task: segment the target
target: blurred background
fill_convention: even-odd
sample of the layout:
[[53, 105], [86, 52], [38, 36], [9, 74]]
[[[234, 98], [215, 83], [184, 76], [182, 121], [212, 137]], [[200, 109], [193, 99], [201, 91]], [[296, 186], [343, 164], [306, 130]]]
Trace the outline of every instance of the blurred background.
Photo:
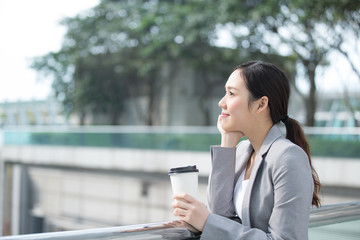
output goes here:
[[240, 63], [254, 59], [272, 62], [283, 70], [291, 82], [292, 93], [288, 114], [302, 123], [310, 144], [314, 164], [323, 185], [321, 196], [323, 205], [360, 200], [360, 35], [360, 2], [356, 0], [339, 1], [323, 0], [274, 1], [224, 0], [220, 1], [152, 0], [145, 1], [81, 0], [74, 1], [17, 0], [0, 2], [0, 28], [4, 34], [0, 41], [0, 171], [0, 233], [5, 236], [28, 233], [83, 229], [173, 220], [171, 204], [172, 195], [168, 172], [169, 168], [186, 165], [197, 165], [200, 170], [199, 199], [204, 201], [210, 166], [209, 146], [221, 142], [215, 125], [221, 109], [216, 105], [224, 93], [224, 85], [230, 73]]

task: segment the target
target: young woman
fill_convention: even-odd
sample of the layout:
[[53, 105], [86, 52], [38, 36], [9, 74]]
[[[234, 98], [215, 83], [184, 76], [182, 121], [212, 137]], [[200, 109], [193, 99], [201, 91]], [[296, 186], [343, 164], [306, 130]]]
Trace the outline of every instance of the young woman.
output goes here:
[[[317, 195], [319, 191], [320, 185], [316, 172], [312, 167], [309, 146], [299, 123], [295, 120], [288, 117], [288, 105], [290, 90], [289, 83], [284, 73], [272, 64], [259, 61], [243, 63], [235, 69], [230, 76], [225, 86], [226, 93], [219, 103], [222, 111], [218, 119], [218, 128], [221, 134], [221, 146], [211, 146], [212, 167], [207, 194], [207, 208], [204, 204], [187, 194], [179, 194], [174, 196], [174, 215], [202, 232], [201, 239], [212, 240], [229, 239], [271, 239], [275, 240], [294, 239], [304, 240], [308, 239], [308, 224], [311, 205], [319, 206], [320, 201]], [[281, 121], [286, 125], [286, 138], [284, 138], [277, 124]], [[249, 140], [238, 141], [244, 136]]]

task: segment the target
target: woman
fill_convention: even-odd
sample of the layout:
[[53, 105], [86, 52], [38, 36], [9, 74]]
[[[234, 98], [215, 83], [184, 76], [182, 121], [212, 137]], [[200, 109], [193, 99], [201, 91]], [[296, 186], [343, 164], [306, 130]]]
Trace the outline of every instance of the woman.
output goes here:
[[[212, 167], [207, 194], [207, 206], [187, 194], [174, 195], [174, 215], [202, 232], [201, 239], [211, 240], [230, 239], [283, 239], [295, 239], [304, 240], [308, 239], [308, 224], [311, 205], [319, 206], [320, 201], [317, 195], [319, 191], [320, 185], [317, 175], [311, 164], [309, 147], [301, 127], [297, 121], [289, 117], [287, 112], [290, 90], [288, 80], [282, 71], [270, 63], [258, 61], [253, 61], [238, 66], [230, 76], [225, 86], [226, 93], [219, 103], [222, 112], [218, 119], [218, 128], [221, 134], [221, 146], [211, 146]], [[281, 121], [286, 125], [286, 139], [282, 134], [277, 124]], [[238, 141], [245, 136], [249, 140]]]

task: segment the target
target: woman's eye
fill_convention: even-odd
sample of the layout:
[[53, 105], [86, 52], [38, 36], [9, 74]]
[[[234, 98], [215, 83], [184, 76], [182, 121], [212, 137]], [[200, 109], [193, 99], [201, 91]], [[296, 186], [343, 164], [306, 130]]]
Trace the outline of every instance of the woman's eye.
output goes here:
[[231, 91], [225, 91], [225, 95], [234, 96], [234, 93]]

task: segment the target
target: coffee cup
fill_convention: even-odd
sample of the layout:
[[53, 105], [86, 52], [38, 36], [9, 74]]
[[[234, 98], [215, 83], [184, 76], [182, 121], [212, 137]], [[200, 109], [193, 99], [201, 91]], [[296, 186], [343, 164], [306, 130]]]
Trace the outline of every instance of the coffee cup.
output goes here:
[[196, 165], [192, 166], [180, 167], [175, 168], [171, 168], [169, 172], [172, 188], [173, 194], [182, 193], [186, 193], [196, 198], [198, 193], [198, 174], [199, 170], [196, 167]]

